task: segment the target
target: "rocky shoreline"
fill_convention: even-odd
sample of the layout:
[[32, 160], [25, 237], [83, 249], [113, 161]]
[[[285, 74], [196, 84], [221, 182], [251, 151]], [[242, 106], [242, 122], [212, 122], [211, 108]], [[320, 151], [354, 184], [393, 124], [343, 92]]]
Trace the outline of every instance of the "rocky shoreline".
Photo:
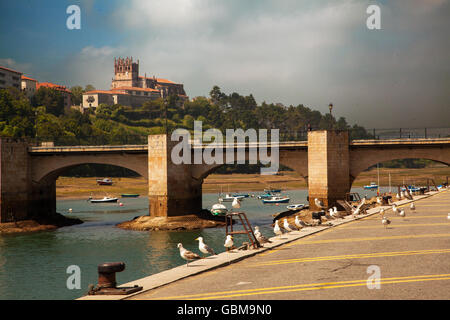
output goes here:
[[214, 216], [207, 210], [202, 210], [201, 212], [193, 214], [174, 217], [152, 217], [148, 215], [135, 217], [132, 221], [126, 221], [116, 225], [119, 228], [136, 231], [157, 231], [196, 230], [206, 228], [222, 227], [226, 225], [224, 217]]
[[61, 227], [69, 226], [83, 223], [83, 221], [79, 219], [66, 217], [58, 213], [50, 217], [45, 217], [36, 219], [32, 219], [20, 221], [3, 223], [0, 224], [0, 234], [6, 234], [25, 233], [43, 231], [54, 230]]

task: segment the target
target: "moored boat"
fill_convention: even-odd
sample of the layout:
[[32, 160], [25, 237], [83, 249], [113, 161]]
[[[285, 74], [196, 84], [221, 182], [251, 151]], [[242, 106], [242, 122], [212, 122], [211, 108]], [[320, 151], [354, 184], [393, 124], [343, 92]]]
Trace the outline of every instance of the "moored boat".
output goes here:
[[124, 198], [135, 198], [141, 196], [138, 194], [121, 194], [121, 197]]
[[242, 196], [231, 196], [230, 194], [226, 194], [224, 197], [220, 197], [219, 200], [219, 202], [231, 202], [235, 199], [242, 200], [246, 197]]
[[224, 204], [218, 203], [219, 204], [214, 204], [210, 210], [212, 214], [217, 216], [220, 215], [225, 215], [228, 211], [228, 210]]
[[305, 204], [291, 204], [293, 205], [288, 205], [287, 208], [289, 210], [295, 211], [303, 209], [305, 206]]
[[364, 189], [368, 189], [370, 190], [379, 188], [378, 187], [378, 186], [375, 182], [371, 182], [371, 184], [369, 185], [364, 186]]
[[108, 203], [117, 202], [118, 200], [118, 198], [114, 198], [106, 196], [102, 199], [94, 199], [90, 198], [89, 201], [92, 203]]
[[262, 199], [262, 201], [264, 204], [269, 203], [287, 203], [291, 200], [290, 199], [289, 197], [284, 197], [274, 196], [268, 199]]
[[108, 178], [103, 178], [105, 179], [99, 179], [95, 180], [97, 181], [97, 184], [102, 185], [112, 185], [113, 183], [113, 181], [112, 180]]

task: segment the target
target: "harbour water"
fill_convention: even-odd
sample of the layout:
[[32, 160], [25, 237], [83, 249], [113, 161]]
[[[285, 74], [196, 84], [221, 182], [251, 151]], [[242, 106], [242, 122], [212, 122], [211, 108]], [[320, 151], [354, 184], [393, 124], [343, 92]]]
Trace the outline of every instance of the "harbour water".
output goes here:
[[[124, 207], [114, 204], [92, 204], [84, 200], [57, 200], [57, 211], [66, 215], [82, 219], [85, 223], [50, 231], [26, 234], [0, 235], [0, 299], [74, 299], [86, 294], [88, 285], [97, 283], [97, 267], [99, 263], [124, 261], [126, 265], [125, 271], [117, 274], [118, 284], [134, 280], [172, 268], [185, 263], [180, 257], [176, 244], [182, 242], [185, 248], [198, 252], [198, 242], [193, 239], [199, 236], [217, 252], [225, 251], [223, 246], [225, 230], [221, 228], [204, 229], [200, 231], [148, 232], [127, 231], [115, 227], [116, 224], [148, 213], [148, 202], [146, 197], [120, 199]], [[286, 204], [274, 205], [264, 205], [256, 198], [246, 198], [242, 203], [241, 211], [245, 212], [253, 226], [258, 225], [265, 236], [270, 237], [274, 234], [271, 227], [272, 214], [286, 210]], [[81, 270], [81, 289], [69, 290], [66, 285], [67, 279], [71, 275], [65, 272], [70, 265], [78, 265]], [[307, 190], [290, 190], [282, 194], [290, 195], [291, 200], [289, 204], [306, 203]], [[210, 208], [217, 200], [217, 194], [203, 194], [203, 208]], [[362, 196], [367, 195], [372, 198], [377, 192], [356, 187], [352, 192], [357, 192]], [[245, 240], [245, 235], [235, 236], [235, 243], [239, 244]], [[249, 192], [256, 195], [262, 192]], [[226, 203], [228, 209], [232, 203]]]

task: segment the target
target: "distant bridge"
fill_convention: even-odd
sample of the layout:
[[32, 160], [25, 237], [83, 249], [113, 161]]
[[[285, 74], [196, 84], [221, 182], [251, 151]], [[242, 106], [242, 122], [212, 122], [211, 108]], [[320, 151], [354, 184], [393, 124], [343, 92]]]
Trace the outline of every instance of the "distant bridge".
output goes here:
[[[66, 170], [84, 164], [106, 164], [127, 168], [148, 179], [149, 213], [153, 216], [177, 216], [199, 211], [202, 206], [202, 184], [204, 179], [224, 164], [185, 164], [175, 165], [170, 158], [172, 149], [178, 142], [171, 141], [164, 135], [149, 136], [148, 145], [34, 147], [24, 142], [20, 142], [7, 138], [0, 138], [0, 223], [13, 219], [20, 220], [38, 215], [56, 212], [56, 179]], [[307, 141], [291, 141], [274, 144], [239, 144], [222, 146], [225, 164], [225, 151], [231, 148], [234, 152], [244, 148], [247, 160], [251, 148], [264, 146], [271, 147], [278, 146], [280, 163], [294, 170], [308, 182], [309, 197], [321, 199], [326, 205], [333, 205], [349, 191], [354, 180], [362, 171], [375, 164], [396, 159], [417, 158], [429, 159], [450, 165], [450, 138], [377, 140], [357, 140], [349, 141], [348, 131], [309, 131]], [[192, 149], [201, 148], [205, 149], [218, 147], [216, 145], [206, 144]], [[314, 203], [309, 204], [314, 208]]]

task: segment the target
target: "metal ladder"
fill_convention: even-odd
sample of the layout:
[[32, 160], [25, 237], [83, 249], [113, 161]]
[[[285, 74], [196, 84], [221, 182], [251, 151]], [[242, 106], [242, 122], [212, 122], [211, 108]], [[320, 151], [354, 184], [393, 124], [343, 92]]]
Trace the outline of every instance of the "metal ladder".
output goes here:
[[[258, 241], [255, 236], [252, 228], [249, 221], [248, 220], [245, 213], [241, 212], [228, 212], [230, 213], [226, 213], [225, 217], [226, 225], [226, 235], [243, 234], [247, 234], [252, 245], [254, 249], [261, 247], [260, 243]], [[237, 231], [233, 231], [233, 216], [237, 216], [240, 220], [243, 226], [244, 230]]]

